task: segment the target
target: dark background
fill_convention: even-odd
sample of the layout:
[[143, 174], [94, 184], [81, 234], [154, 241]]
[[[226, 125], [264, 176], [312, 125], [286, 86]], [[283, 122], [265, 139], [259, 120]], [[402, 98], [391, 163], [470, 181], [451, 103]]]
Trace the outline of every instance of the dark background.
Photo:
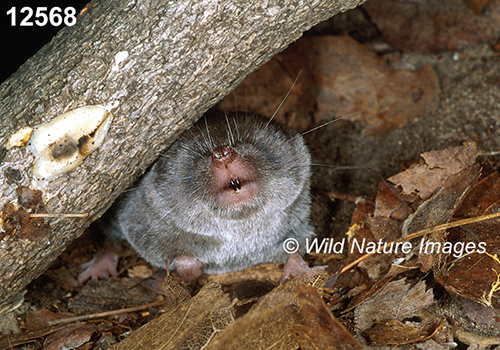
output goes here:
[[[48, 43], [55, 34], [64, 27], [64, 23], [58, 27], [54, 27], [49, 23], [43, 27], [34, 26], [26, 27], [21, 27], [20, 23], [27, 13], [20, 14], [21, 7], [30, 6], [35, 14], [36, 7], [47, 7], [47, 15], [51, 8], [57, 6], [63, 9], [70, 6], [76, 9], [77, 16], [90, 0], [28, 0], [0, 0], [0, 60], [1, 64], [0, 75], [0, 84], [12, 74], [28, 59], [32, 56], [47, 43]], [[14, 5], [16, 8], [16, 27], [11, 26], [11, 16], [6, 14]], [[30, 20], [33, 24], [35, 19], [34, 13]]]

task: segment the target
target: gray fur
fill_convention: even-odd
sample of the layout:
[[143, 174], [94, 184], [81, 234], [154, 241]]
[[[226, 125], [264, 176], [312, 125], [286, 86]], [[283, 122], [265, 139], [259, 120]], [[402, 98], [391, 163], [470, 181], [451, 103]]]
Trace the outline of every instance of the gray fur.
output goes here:
[[[213, 112], [203, 118], [177, 140], [158, 160], [139, 182], [138, 187], [127, 194], [117, 203], [115, 222], [109, 223], [118, 230], [115, 234], [125, 239], [152, 265], [164, 267], [167, 260], [170, 269], [174, 269], [174, 257], [181, 254], [189, 254], [199, 259], [205, 266], [204, 271], [209, 274], [223, 273], [238, 270], [264, 262], [285, 262], [288, 256], [281, 245], [286, 238], [296, 238], [300, 243], [302, 253], [305, 249], [305, 239], [313, 236], [313, 230], [309, 223], [310, 201], [310, 156], [301, 135], [263, 117]], [[217, 207], [209, 189], [211, 156], [213, 149], [228, 144], [257, 170], [260, 192], [239, 210]]]

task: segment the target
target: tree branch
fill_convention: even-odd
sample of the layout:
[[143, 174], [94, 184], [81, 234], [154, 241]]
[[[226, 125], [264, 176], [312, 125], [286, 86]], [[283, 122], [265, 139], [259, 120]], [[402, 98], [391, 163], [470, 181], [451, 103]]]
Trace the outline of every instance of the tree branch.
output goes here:
[[[18, 199], [16, 188], [31, 185], [33, 156], [26, 147], [4, 148], [11, 134], [25, 126], [34, 127], [72, 109], [89, 105], [116, 105], [112, 111], [114, 118], [103, 144], [74, 170], [49, 182], [45, 189], [45, 211], [49, 213], [90, 213], [87, 218], [38, 218], [46, 229], [39, 235], [5, 235], [0, 242], [0, 307], [5, 306], [32, 280], [44, 272], [51, 263], [85, 228], [108, 208], [114, 199], [134, 181], [180, 133], [239, 84], [242, 79], [301, 36], [304, 31], [339, 12], [358, 5], [364, 0], [285, 0], [211, 1], [99, 0], [80, 18], [75, 26], [65, 28], [13, 75], [0, 86], [0, 208]], [[117, 64], [115, 58], [120, 51], [124, 60]], [[0, 225], [6, 225], [5, 213]]]

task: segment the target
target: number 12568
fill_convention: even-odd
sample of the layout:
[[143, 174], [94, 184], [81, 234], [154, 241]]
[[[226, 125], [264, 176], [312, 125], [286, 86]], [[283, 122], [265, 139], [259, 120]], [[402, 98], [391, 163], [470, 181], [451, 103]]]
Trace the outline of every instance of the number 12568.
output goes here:
[[[64, 10], [59, 7], [53, 7], [49, 9], [46, 7], [37, 7], [34, 9], [30, 7], [22, 7], [19, 12], [23, 18], [22, 19], [19, 25], [22, 26], [37, 26], [42, 27], [48, 24], [56, 27], [62, 25], [71, 26], [75, 25], [77, 20], [76, 15], [76, 9], [73, 7], [66, 7]], [[17, 11], [16, 7], [12, 7], [7, 13], [7, 15], [11, 16], [11, 26], [17, 26]], [[34, 21], [32, 20], [34, 15]]]

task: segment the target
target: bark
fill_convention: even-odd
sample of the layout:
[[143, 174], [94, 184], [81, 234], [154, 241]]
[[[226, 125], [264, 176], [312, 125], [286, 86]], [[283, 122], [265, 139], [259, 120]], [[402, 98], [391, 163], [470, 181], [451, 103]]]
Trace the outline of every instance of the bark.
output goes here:
[[[15, 189], [20, 185], [29, 186], [32, 178], [31, 167], [34, 158], [25, 146], [6, 150], [5, 145], [11, 134], [26, 125], [34, 127], [74, 108], [89, 105], [117, 105], [112, 111], [114, 119], [103, 144], [80, 164], [76, 169], [49, 182], [45, 190], [45, 210], [50, 213], [90, 213], [88, 218], [46, 218], [39, 233], [5, 235], [0, 242], [0, 308], [8, 305], [29, 282], [44, 272], [54, 259], [93, 221], [105, 211], [116, 197], [134, 181], [177, 136], [205, 112], [238, 85], [241, 80], [301, 36], [304, 31], [339, 12], [358, 5], [364, 0], [251, 0], [245, 1], [217, 0], [209, 1], [99, 0], [71, 27], [67, 27], [0, 86], [0, 208], [19, 199]], [[114, 70], [115, 54], [126, 50], [128, 57]], [[6, 225], [6, 215], [0, 225]]]

